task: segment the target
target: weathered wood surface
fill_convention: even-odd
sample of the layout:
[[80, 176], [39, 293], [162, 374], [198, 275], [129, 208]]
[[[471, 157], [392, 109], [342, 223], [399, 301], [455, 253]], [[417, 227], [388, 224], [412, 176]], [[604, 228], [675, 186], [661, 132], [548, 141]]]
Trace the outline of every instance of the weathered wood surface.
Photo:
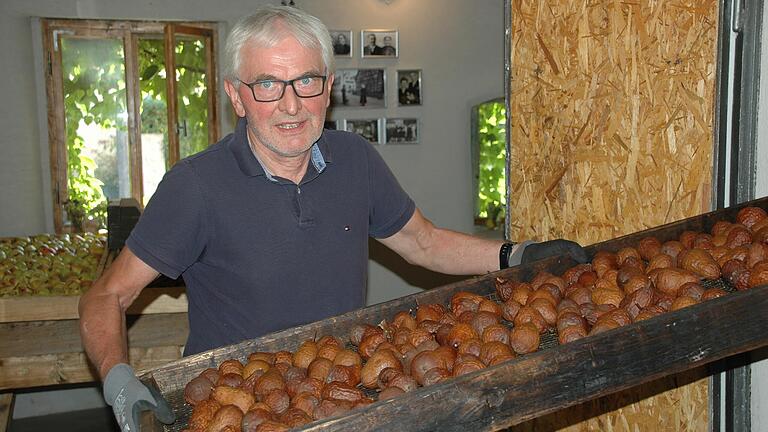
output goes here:
[[[725, 357], [768, 345], [768, 308], [768, 287], [761, 287], [721, 298], [564, 345], [520, 357], [512, 361], [364, 408], [334, 419], [311, 425], [308, 430], [449, 430], [494, 429], [511, 426], [551, 412], [665, 376], [694, 368]], [[184, 385], [206, 367], [216, 367], [221, 361], [231, 358], [245, 359], [252, 351], [294, 350], [303, 340], [328, 334], [346, 338], [351, 327], [358, 323], [376, 324], [385, 319], [390, 319], [399, 311], [413, 309], [420, 303], [446, 303], [455, 292], [464, 290], [486, 295], [494, 292], [494, 279], [498, 276], [528, 281], [537, 271], [545, 270], [558, 274], [574, 264], [571, 259], [555, 257], [460, 282], [355, 311], [336, 317], [275, 333], [253, 340], [188, 357], [156, 369], [140, 371], [145, 382], [158, 387], [170, 401], [179, 401]], [[740, 207], [752, 205], [768, 208], [768, 197], [752, 202], [688, 219], [590, 246], [587, 250], [592, 254], [598, 250], [614, 251], [631, 244], [648, 235], [664, 240], [678, 237], [685, 230], [708, 231], [717, 220], [733, 220]], [[182, 424], [188, 414], [181, 406], [174, 406]], [[162, 430], [158, 422], [142, 430]]]
[[[0, 356], [5, 357], [17, 357], [83, 351], [79, 330], [79, 320], [62, 320], [60, 321], [46, 321], [0, 324]], [[187, 314], [183, 313], [173, 314], [146, 315], [129, 317], [127, 321], [129, 346], [143, 348], [168, 345], [184, 345], [188, 331]]]
[[[59, 320], [0, 324], [0, 390], [70, 383], [90, 382], [98, 380], [98, 376], [88, 363], [79, 335], [78, 320]], [[129, 360], [136, 369], [157, 367], [180, 358], [188, 333], [187, 313], [130, 316], [128, 322]]]
[[[79, 296], [57, 296], [39, 297], [29, 296], [27, 297], [13, 297], [0, 299], [0, 323], [52, 320], [70, 320], [79, 318], [78, 309]], [[184, 287], [145, 288], [128, 310], [128, 314], [132, 315], [147, 314], [179, 313], [187, 311], [187, 299]]]
[[[99, 376], [88, 360], [84, 352], [71, 352], [67, 353], [49, 354], [27, 357], [10, 357], [0, 359], [0, 390], [28, 388], [64, 384], [99, 382]], [[180, 358], [183, 350], [183, 346], [159, 346], [146, 348], [129, 348], [128, 362], [136, 369], [143, 369], [159, 367]]]
[[14, 397], [13, 393], [4, 393], [0, 395], [0, 432], [5, 432], [10, 422], [11, 417], [12, 417]]

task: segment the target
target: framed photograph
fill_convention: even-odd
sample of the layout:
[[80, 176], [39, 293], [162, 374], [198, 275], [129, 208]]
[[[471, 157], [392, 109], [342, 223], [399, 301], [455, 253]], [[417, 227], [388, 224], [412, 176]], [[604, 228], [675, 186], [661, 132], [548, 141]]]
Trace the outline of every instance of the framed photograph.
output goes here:
[[332, 39], [334, 55], [340, 57], [352, 57], [352, 30], [329, 30]]
[[372, 29], [361, 31], [361, 57], [365, 58], [370, 57], [387, 57], [396, 58], [399, 54], [398, 30], [376, 30]]
[[354, 107], [375, 108], [384, 108], [386, 105], [386, 75], [384, 69], [337, 69], [331, 92], [331, 107], [336, 108]]
[[374, 144], [380, 144], [381, 140], [380, 125], [379, 119], [346, 119], [346, 130], [360, 135], [369, 141]]
[[385, 144], [415, 144], [419, 142], [419, 123], [417, 118], [387, 118], [385, 121]]
[[422, 105], [421, 80], [421, 70], [397, 70], [397, 77], [398, 101], [398, 106]]

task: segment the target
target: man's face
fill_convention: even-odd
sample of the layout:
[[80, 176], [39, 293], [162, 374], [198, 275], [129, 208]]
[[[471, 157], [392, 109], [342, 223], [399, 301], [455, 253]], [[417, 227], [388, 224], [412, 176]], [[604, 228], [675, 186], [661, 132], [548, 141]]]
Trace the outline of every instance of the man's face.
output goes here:
[[376, 41], [376, 36], [374, 34], [370, 34], [368, 37], [370, 46], [371, 45], [375, 45]]
[[383, 38], [383, 42], [385, 46], [391, 46], [392, 44], [392, 37], [390, 36], [386, 36]]
[[[321, 95], [310, 98], [298, 98], [291, 86], [286, 86], [283, 96], [280, 100], [271, 102], [256, 102], [249, 87], [242, 84], [236, 89], [231, 83], [226, 82], [226, 89], [237, 115], [248, 119], [248, 135], [257, 152], [268, 150], [281, 157], [293, 157], [306, 153], [321, 135], [325, 117], [325, 113], [330, 101], [330, 92], [333, 80], [332, 75], [327, 78], [325, 90]], [[244, 82], [250, 83], [259, 80], [275, 79], [280, 80], [290, 80], [308, 75], [324, 75], [326, 71], [319, 51], [302, 47], [293, 37], [287, 37], [270, 48], [259, 47], [252, 43], [246, 43], [241, 50], [242, 63], [239, 69], [239, 78]]]

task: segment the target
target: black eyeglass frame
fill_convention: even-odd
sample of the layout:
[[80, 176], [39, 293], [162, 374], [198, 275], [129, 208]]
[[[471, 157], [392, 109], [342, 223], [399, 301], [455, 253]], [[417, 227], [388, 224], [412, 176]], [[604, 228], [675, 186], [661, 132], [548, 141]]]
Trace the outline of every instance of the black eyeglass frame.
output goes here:
[[[254, 81], [250, 83], [247, 83], [237, 78], [237, 80], [249, 88], [255, 101], [260, 102], [272, 102], [281, 100], [285, 94], [286, 88], [290, 85], [293, 89], [295, 95], [300, 98], [313, 98], [322, 95], [325, 91], [325, 86], [327, 79], [327, 75], [305, 75], [289, 80], [267, 79]], [[278, 97], [270, 100], [261, 100], [257, 98], [253, 87], [256, 85], [264, 82], [281, 83], [282, 85], [282, 90]], [[307, 78], [321, 78], [322, 80], [321, 91], [315, 95], [305, 96], [300, 95], [295, 89], [294, 82]]]

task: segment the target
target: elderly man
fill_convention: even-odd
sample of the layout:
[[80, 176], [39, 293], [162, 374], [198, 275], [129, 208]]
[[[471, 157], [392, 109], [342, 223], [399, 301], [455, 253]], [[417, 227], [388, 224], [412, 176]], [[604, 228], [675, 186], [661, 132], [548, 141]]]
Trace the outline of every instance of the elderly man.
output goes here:
[[378, 45], [376, 39], [376, 35], [372, 33], [367, 35], [368, 43], [364, 46], [363, 51], [365, 55], [382, 55], [382, 47]]
[[184, 278], [187, 287], [190, 329], [185, 356], [364, 307], [369, 237], [374, 237], [412, 263], [449, 274], [480, 274], [556, 253], [574, 253], [578, 260], [586, 259], [580, 246], [568, 241], [513, 244], [481, 239], [434, 226], [418, 209], [398, 183], [376, 150], [361, 137], [347, 132], [322, 130], [334, 78], [333, 44], [326, 28], [318, 19], [291, 7], [266, 7], [236, 24], [226, 42], [225, 90], [239, 119], [235, 132], [204, 151], [178, 163], [165, 176], [120, 255], [80, 301], [81, 335], [88, 355], [104, 380], [104, 394], [123, 430], [135, 431], [139, 411], [151, 408], [162, 422], [174, 421], [167, 403], [140, 383], [127, 362], [125, 311], [145, 286], [160, 274]]

